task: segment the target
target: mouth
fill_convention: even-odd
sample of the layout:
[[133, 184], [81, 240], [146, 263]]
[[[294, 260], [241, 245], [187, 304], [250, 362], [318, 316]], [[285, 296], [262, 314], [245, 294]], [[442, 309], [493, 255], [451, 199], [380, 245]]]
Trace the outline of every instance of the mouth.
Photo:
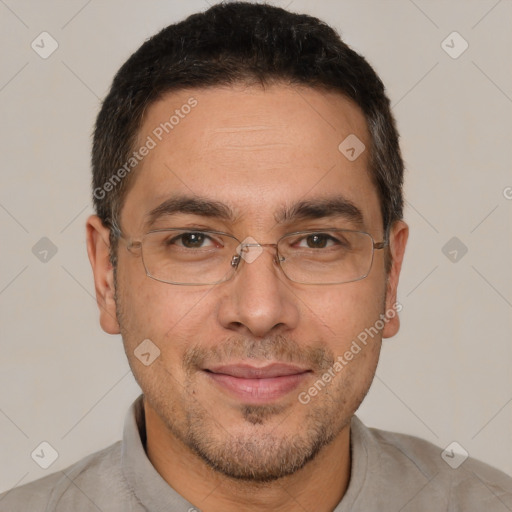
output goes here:
[[202, 369], [204, 373], [216, 386], [229, 395], [246, 403], [264, 403], [274, 401], [285, 396], [298, 387], [311, 373], [310, 369], [288, 364], [275, 363], [269, 365], [258, 367], [245, 364], [237, 364], [214, 366]]

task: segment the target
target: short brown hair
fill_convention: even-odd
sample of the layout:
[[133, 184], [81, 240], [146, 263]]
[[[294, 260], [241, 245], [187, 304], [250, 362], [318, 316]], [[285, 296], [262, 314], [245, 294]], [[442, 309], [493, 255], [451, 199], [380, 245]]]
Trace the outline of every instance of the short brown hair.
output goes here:
[[308, 15], [292, 13], [277, 7], [246, 2], [230, 2], [215, 5], [204, 12], [192, 15], [183, 21], [165, 28], [145, 42], [125, 63], [117, 73], [97, 118], [92, 151], [93, 199], [96, 212], [104, 224], [111, 229], [111, 260], [115, 267], [119, 217], [133, 173], [120, 178], [116, 174], [131, 157], [145, 110], [165, 93], [179, 89], [255, 82], [263, 85], [278, 82], [303, 85], [337, 91], [354, 101], [364, 113], [371, 137], [370, 158], [370, 172], [379, 195], [385, 232], [393, 223], [403, 217], [403, 165], [395, 123], [383, 83], [368, 62], [344, 43], [334, 29], [318, 19]]

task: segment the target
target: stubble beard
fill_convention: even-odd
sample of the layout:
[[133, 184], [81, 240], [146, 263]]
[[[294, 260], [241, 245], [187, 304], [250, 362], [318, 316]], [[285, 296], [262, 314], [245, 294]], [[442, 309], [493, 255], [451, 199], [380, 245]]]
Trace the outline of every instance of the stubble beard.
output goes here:
[[[348, 369], [343, 377], [334, 380], [313, 401], [306, 405], [299, 404], [298, 400], [291, 406], [270, 404], [256, 405], [240, 404], [238, 411], [244, 423], [231, 432], [216, 420], [215, 415], [194, 396], [194, 365], [202, 358], [194, 357], [194, 348], [185, 355], [183, 364], [187, 372], [187, 381], [182, 387], [169, 373], [169, 378], [163, 385], [162, 375], [142, 373], [133, 358], [127, 353], [134, 377], [143, 391], [145, 399], [158, 414], [171, 435], [193, 453], [210, 468], [231, 479], [258, 484], [265, 484], [293, 474], [300, 470], [334, 440], [349, 423], [352, 416], [366, 395], [372, 382], [375, 368], [368, 372], [369, 378], [367, 382], [354, 387], [352, 372]], [[296, 361], [305, 359], [316, 366], [316, 378], [321, 378], [322, 371], [333, 365], [334, 355], [324, 348], [312, 348], [309, 352], [301, 351], [297, 344], [282, 336], [257, 342], [236, 337], [234, 342], [222, 345], [217, 352], [233, 354], [239, 351], [249, 358], [257, 356], [282, 361]], [[298, 408], [300, 413], [307, 408], [304, 418], [295, 432], [284, 432], [279, 423], [285, 423], [289, 414], [293, 414], [293, 407]], [[117, 315], [126, 349], [130, 344], [121, 302], [116, 292], [115, 298]], [[161, 364], [158, 369], [167, 371]], [[354, 390], [359, 391], [354, 397]]]

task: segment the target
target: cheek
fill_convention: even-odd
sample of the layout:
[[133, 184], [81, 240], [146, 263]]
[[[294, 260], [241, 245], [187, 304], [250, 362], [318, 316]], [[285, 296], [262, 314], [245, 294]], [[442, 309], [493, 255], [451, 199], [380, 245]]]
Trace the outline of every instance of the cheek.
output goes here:
[[325, 340], [334, 357], [335, 364], [332, 368], [335, 384], [330, 392], [337, 403], [345, 399], [345, 411], [355, 411], [368, 391], [374, 377], [380, 353], [381, 343], [381, 331], [376, 329], [376, 325], [383, 311], [383, 297], [380, 286], [378, 290], [367, 283], [362, 287], [364, 280], [359, 282], [347, 284], [345, 288], [341, 288], [337, 293], [330, 296], [329, 300], [322, 303], [323, 319], [329, 327], [324, 330]]
[[357, 282], [340, 285], [331, 290], [320, 290], [315, 294], [309, 294], [303, 299], [307, 305], [308, 319], [322, 329], [326, 339], [330, 340], [330, 348], [337, 354], [343, 353], [352, 340], [356, 339], [361, 332], [374, 326], [384, 308], [384, 283], [371, 280], [367, 278]]
[[149, 339], [156, 344], [161, 353], [161, 360], [166, 362], [166, 366], [174, 366], [191, 341], [200, 339], [205, 333], [205, 326], [208, 320], [205, 316], [212, 306], [208, 300], [208, 289], [199, 287], [195, 289], [163, 283], [150, 278], [141, 269], [128, 267], [124, 272], [120, 272], [118, 283], [118, 307], [121, 313], [120, 323], [124, 344], [132, 352], [142, 340]]

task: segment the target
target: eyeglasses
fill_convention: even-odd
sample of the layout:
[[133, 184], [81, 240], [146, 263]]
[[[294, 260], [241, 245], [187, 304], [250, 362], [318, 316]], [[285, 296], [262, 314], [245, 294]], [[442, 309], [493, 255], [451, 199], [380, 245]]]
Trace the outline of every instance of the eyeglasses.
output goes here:
[[369, 273], [373, 262], [374, 250], [381, 250], [389, 244], [387, 240], [376, 243], [370, 234], [360, 231], [341, 229], [311, 230], [295, 232], [284, 235], [274, 244], [260, 244], [250, 237], [242, 242], [232, 235], [221, 231], [199, 230], [180, 228], [152, 230], [143, 236], [141, 240], [129, 241], [118, 231], [118, 237], [127, 241], [127, 249], [134, 254], [140, 250], [147, 277], [169, 284], [184, 285], [213, 285], [227, 281], [233, 277], [242, 260], [249, 264], [262, 254], [264, 247], [271, 247], [276, 249], [274, 260], [281, 268], [285, 276], [293, 282], [304, 284], [341, 284], [364, 279]]

